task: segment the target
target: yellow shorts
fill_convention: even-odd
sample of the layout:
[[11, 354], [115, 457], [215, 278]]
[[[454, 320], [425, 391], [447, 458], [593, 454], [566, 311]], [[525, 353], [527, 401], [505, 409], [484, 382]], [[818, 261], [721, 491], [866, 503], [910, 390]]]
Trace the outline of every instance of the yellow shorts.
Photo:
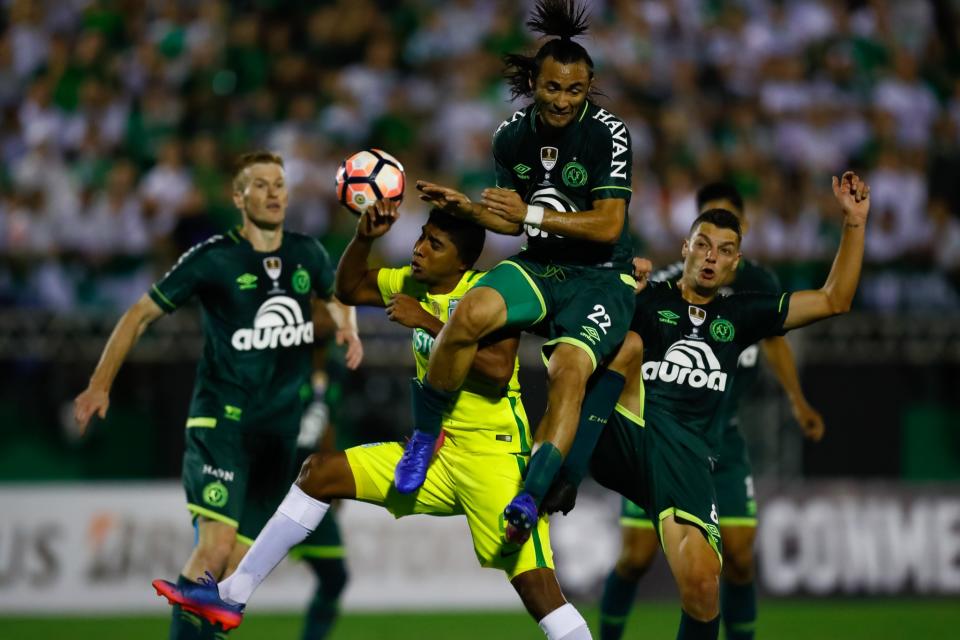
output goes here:
[[527, 571], [539, 568], [554, 568], [547, 517], [542, 517], [530, 538], [521, 546], [507, 544], [504, 539], [503, 509], [523, 487], [522, 474], [528, 461], [528, 456], [513, 453], [467, 451], [458, 446], [456, 437], [447, 437], [430, 466], [423, 486], [416, 492], [406, 495], [399, 494], [393, 485], [394, 469], [404, 450], [400, 443], [377, 443], [350, 448], [345, 452], [355, 480], [357, 499], [383, 506], [397, 518], [412, 514], [425, 514], [441, 516], [466, 515], [478, 561], [483, 567], [501, 569], [507, 573], [509, 579]]

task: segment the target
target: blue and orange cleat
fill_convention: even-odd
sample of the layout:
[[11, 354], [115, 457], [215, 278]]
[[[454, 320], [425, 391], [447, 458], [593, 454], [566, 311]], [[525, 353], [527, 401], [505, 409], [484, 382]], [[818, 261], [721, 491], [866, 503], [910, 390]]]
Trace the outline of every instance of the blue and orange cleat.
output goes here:
[[414, 492], [423, 485], [433, 455], [438, 451], [444, 440], [444, 434], [441, 430], [439, 437], [415, 429], [412, 436], [407, 442], [402, 456], [395, 468], [394, 483], [399, 493], [406, 494]]
[[218, 589], [216, 580], [209, 572], [205, 572], [205, 577], [200, 577], [197, 583], [181, 586], [166, 580], [158, 579], [151, 582], [157, 594], [166, 598], [171, 605], [176, 604], [180, 605], [182, 609], [195, 613], [212, 624], [220, 624], [225, 632], [240, 626], [243, 617], [244, 605], [240, 604], [230, 604], [221, 599]]
[[505, 538], [508, 543], [521, 545], [529, 539], [532, 529], [536, 525], [538, 517], [538, 509], [534, 499], [528, 492], [521, 492], [507, 505], [503, 512], [505, 523]]

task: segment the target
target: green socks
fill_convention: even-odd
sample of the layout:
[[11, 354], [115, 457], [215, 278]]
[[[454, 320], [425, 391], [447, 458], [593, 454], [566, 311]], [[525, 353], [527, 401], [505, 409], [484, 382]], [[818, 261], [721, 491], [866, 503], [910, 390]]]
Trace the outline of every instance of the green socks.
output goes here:
[[327, 637], [334, 624], [339, 611], [339, 598], [347, 582], [347, 572], [342, 559], [326, 559], [306, 558], [307, 563], [318, 579], [317, 588], [307, 610], [302, 640], [321, 640]]
[[620, 576], [614, 568], [606, 579], [600, 605], [600, 640], [620, 640], [623, 635], [626, 622], [634, 601], [639, 582], [628, 580]]
[[437, 389], [431, 385], [426, 380], [422, 381], [415, 378], [411, 380], [411, 394], [414, 429], [435, 436], [440, 435], [443, 416], [450, 407], [458, 392], [450, 392]]
[[539, 507], [540, 503], [553, 481], [563, 462], [563, 457], [559, 450], [550, 442], [544, 442], [531, 457], [525, 478], [524, 491], [532, 496]]
[[587, 474], [592, 453], [610, 416], [614, 412], [617, 402], [625, 384], [625, 378], [618, 373], [601, 368], [588, 382], [582, 406], [576, 435], [574, 441], [563, 465], [563, 473], [574, 485], [578, 485]]
[[677, 636], [677, 640], [717, 640], [719, 635], [720, 619], [720, 615], [708, 622], [701, 622], [691, 617], [684, 611], [682, 611], [680, 624]]
[[753, 640], [757, 614], [755, 582], [751, 582], [744, 585], [733, 584], [725, 580], [721, 580], [720, 591], [720, 604], [726, 640]]

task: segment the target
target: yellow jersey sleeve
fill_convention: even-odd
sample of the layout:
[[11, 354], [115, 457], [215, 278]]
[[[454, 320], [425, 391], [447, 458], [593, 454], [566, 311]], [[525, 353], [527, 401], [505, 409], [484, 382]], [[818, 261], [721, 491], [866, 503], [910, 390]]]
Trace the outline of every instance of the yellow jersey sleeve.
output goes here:
[[402, 293], [420, 299], [426, 292], [426, 286], [413, 278], [411, 267], [407, 266], [400, 268], [381, 268], [378, 273], [377, 282], [380, 293], [385, 304], [389, 303], [394, 294]]

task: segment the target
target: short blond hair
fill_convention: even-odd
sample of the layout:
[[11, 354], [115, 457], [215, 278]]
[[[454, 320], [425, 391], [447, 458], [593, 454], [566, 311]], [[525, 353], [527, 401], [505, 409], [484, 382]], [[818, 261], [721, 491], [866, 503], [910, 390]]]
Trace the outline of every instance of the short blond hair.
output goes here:
[[284, 169], [284, 162], [282, 157], [278, 154], [263, 150], [242, 154], [236, 161], [233, 177], [233, 192], [242, 191], [245, 186], [241, 177], [244, 171], [249, 167], [256, 164], [275, 164]]

